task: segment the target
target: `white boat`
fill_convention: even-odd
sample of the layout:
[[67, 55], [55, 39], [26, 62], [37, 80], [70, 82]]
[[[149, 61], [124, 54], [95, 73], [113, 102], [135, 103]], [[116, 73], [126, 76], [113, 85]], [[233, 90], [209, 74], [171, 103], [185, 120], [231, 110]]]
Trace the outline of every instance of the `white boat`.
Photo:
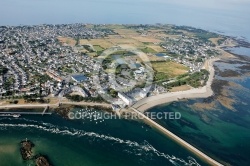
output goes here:
[[22, 115], [18, 114], [14, 114], [13, 116], [14, 118], [18, 118]]

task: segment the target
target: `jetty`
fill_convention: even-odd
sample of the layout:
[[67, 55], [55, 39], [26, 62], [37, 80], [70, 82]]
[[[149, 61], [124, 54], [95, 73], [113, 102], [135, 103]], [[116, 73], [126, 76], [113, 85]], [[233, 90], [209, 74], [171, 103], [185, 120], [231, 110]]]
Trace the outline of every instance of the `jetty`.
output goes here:
[[53, 114], [50, 112], [46, 112], [48, 109], [49, 111], [49, 106], [47, 106], [47, 108], [46, 106], [42, 112], [31, 112], [33, 111], [29, 112], [20, 112], [22, 111], [18, 112], [10, 112], [12, 111], [4, 112], [0, 112], [0, 116], [10, 116], [18, 118], [19, 117], [22, 115], [43, 115], [41, 116], [45, 115], [49, 115]]
[[49, 112], [0, 112], [0, 116], [11, 115], [19, 114], [20, 115], [50, 115], [53, 113]]
[[190, 151], [198, 157], [209, 164], [215, 166], [223, 166], [222, 164], [216, 161], [199, 150], [193, 146], [176, 135], [160, 125], [145, 115], [143, 113], [132, 107], [129, 107], [143, 120], [144, 120], [145, 123], [157, 129], [162, 133], [170, 138], [174, 141]]
[[[42, 113], [43, 116], [49, 108], [49, 106], [45, 107], [45, 108]], [[50, 114], [51, 114], [51, 113], [50, 112]]]

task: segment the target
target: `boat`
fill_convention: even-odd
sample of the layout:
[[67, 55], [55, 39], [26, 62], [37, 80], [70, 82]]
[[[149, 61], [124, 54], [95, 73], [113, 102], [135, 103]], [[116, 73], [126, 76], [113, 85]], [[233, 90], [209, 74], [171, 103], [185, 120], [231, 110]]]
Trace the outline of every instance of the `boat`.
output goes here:
[[18, 114], [14, 114], [13, 116], [14, 118], [18, 118], [22, 115]]

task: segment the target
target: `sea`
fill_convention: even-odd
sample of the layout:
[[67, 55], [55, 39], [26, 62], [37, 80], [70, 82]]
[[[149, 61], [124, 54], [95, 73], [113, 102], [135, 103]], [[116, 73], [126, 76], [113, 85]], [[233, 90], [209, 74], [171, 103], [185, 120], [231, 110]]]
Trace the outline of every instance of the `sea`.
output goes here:
[[[35, 164], [22, 160], [19, 149], [21, 140], [28, 139], [35, 143], [34, 153], [47, 155], [51, 163], [56, 166], [121, 166], [125, 165], [138, 166], [151, 166], [155, 165], [164, 166], [189, 166], [208, 165], [186, 149], [147, 125], [139, 121], [121, 119], [97, 120], [90, 119], [72, 120], [67, 120], [56, 114], [49, 116], [38, 116], [26, 115], [19, 118], [5, 117], [0, 117], [0, 166], [30, 166]], [[240, 38], [250, 41], [250, 13], [248, 1], [242, 0], [236, 1], [232, 0], [208, 1], [201, 2], [196, 0], [190, 0], [184, 3], [179, 0], [175, 2], [159, 0], [139, 0], [135, 1], [109, 0], [49, 0], [0, 0], [0, 25], [26, 25], [71, 23], [124, 24], [151, 24], [160, 23], [165, 24], [186, 25]], [[232, 110], [218, 103], [211, 108], [198, 109], [192, 106], [196, 103], [203, 103], [204, 99], [189, 100], [160, 105], [147, 111], [152, 112], [180, 112], [182, 116], [181, 120], [158, 120], [157, 122], [216, 160], [221, 161], [230, 165], [243, 166], [249, 166], [250, 136], [250, 77], [246, 76], [234, 78], [223, 78], [217, 75], [216, 79], [225, 79], [239, 85], [228, 88], [232, 99], [235, 100]], [[250, 56], [250, 49], [239, 47], [229, 50], [235, 53]], [[219, 62], [215, 65], [222, 70], [226, 68], [231, 69], [238, 68], [233, 64], [226, 64]], [[82, 108], [75, 108], [76, 112]]]

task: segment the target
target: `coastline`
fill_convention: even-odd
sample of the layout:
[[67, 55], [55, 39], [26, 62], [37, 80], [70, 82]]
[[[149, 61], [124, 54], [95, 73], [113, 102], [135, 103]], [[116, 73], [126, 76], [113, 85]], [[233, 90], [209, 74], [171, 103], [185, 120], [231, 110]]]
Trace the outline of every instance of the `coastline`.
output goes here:
[[145, 115], [141, 112], [132, 107], [131, 108], [134, 112], [138, 114], [139, 118], [140, 116], [144, 122], [145, 123], [158, 130], [164, 135], [171, 139], [182, 146], [187, 149], [194, 154], [209, 164], [213, 165], [214, 166], [222, 166], [224, 165], [220, 163], [208, 156], [204, 153], [199, 150], [184, 140], [173, 133], [162, 126]]
[[206, 85], [200, 88], [196, 88], [185, 91], [173, 92], [161, 94], [155, 96], [151, 96], [143, 99], [134, 104], [132, 107], [142, 112], [144, 112], [151, 108], [156, 106], [159, 105], [164, 104], [183, 99], [203, 98], [206, 98], [211, 96], [214, 94], [211, 87], [214, 78], [215, 72], [215, 68], [214, 70], [213, 64], [214, 62], [220, 60], [220, 58], [214, 58], [208, 60], [208, 64], [210, 75], [209, 73], [209, 78]]
[[215, 74], [215, 70], [213, 66], [213, 62], [220, 60], [220, 58], [214, 58], [209, 60], [208, 61], [208, 66], [210, 74], [209, 73], [209, 78], [206, 85], [200, 88], [195, 88], [190, 90], [177, 92], [166, 93], [155, 96], [148, 97], [141, 100], [135, 104], [131, 107], [130, 107], [134, 112], [138, 114], [138, 116], [142, 118], [143, 122], [149, 125], [157, 130], [161, 133], [187, 149], [194, 154], [206, 162], [211, 165], [219, 166], [223, 166], [224, 165], [215, 160], [210, 157], [201, 151], [184, 140], [165, 128], [145, 115], [144, 116], [144, 112], [153, 107], [159, 105], [166, 103], [168, 103], [182, 99], [201, 98], [206, 98], [212, 96], [214, 93], [211, 87]]
[[111, 108], [111, 105], [106, 103], [102, 103], [86, 102], [59, 102], [61, 103], [51, 104], [19, 104], [15, 105], [11, 104], [7, 105], [0, 105], [0, 112], [3, 109], [20, 108], [43, 108], [48, 107], [53, 108], [57, 108], [61, 105], [65, 105], [80, 106], [101, 106], [109, 108]]
[[[194, 88], [189, 90], [176, 92], [165, 93], [145, 98], [139, 101], [133, 105], [131, 106], [142, 112], [144, 112], [151, 108], [156, 106], [159, 105], [164, 104], [183, 99], [204, 98], [210, 97], [214, 94], [211, 87], [214, 78], [215, 72], [213, 65], [214, 62], [220, 60], [220, 58], [214, 58], [208, 60], [208, 66], [210, 74], [209, 73], [209, 78], [206, 85], [202, 87], [198, 88]], [[6, 105], [0, 105], [0, 110], [4, 110], [14, 108], [43, 108], [47, 107], [54, 108], [58, 108], [62, 103], [62, 105], [83, 106], [101, 106], [109, 108], [111, 108], [111, 104], [103, 103], [83, 102], [59, 102], [55, 104], [22, 104], [12, 105], [14, 104]]]

